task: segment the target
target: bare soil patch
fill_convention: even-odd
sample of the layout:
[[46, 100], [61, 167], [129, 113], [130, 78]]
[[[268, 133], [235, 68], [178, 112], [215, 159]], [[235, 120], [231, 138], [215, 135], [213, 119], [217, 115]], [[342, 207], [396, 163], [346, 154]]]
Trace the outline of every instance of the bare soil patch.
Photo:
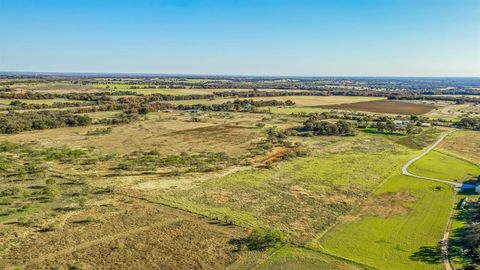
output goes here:
[[264, 163], [266, 163], [278, 161], [282, 158], [282, 156], [286, 154], [288, 150], [286, 147], [274, 147], [270, 152], [265, 155], [260, 157], [255, 160], [258, 162], [266, 164]]
[[405, 203], [414, 202], [416, 198], [407, 191], [401, 191], [393, 193], [386, 193], [378, 195], [369, 196], [366, 200], [362, 202], [360, 209], [361, 213], [365, 215], [370, 215], [377, 216], [385, 218], [400, 215], [404, 215], [408, 213], [409, 209], [404, 206]]

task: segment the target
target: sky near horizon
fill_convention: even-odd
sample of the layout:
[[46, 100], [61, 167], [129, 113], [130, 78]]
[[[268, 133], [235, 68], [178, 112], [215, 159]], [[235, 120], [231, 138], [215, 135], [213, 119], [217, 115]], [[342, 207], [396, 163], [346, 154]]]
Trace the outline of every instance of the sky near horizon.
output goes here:
[[139, 0], [71, 0], [67, 1], [41, 0], [0, 0], [0, 71], [93, 72], [114, 72], [188, 74], [345, 76], [480, 76], [480, 0], [297, 0], [293, 1], [275, 0], [159, 0], [155, 1]]

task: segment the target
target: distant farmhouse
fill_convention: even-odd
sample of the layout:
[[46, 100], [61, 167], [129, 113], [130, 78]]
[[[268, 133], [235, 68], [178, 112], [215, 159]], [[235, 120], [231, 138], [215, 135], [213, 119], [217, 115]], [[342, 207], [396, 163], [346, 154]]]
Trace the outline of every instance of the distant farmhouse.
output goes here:
[[202, 110], [196, 109], [188, 109], [183, 111], [188, 112], [194, 114], [201, 114], [202, 112]]
[[393, 123], [394, 123], [396, 127], [402, 127], [406, 126], [411, 122], [407, 120], [394, 120]]
[[[395, 120], [393, 121], [396, 127], [405, 127], [410, 124], [410, 121], [408, 120]], [[420, 123], [420, 126], [425, 127], [431, 127], [431, 124], [429, 123]], [[418, 123], [417, 124], [418, 126]]]

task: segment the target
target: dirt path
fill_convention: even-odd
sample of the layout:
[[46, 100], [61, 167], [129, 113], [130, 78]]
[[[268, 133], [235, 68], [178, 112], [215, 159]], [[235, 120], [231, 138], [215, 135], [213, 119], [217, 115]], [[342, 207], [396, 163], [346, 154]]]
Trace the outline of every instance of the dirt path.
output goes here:
[[[408, 172], [408, 167], [415, 162], [430, 152], [443, 141], [443, 139], [450, 133], [446, 133], [439, 138], [436, 142], [423, 152], [421, 154], [410, 160], [402, 167], [402, 174], [412, 177], [433, 181], [439, 182], [447, 184], [452, 185], [456, 188], [460, 188], [462, 185], [461, 183], [445, 180], [427, 177], [421, 176], [416, 175]], [[448, 224], [445, 232], [442, 238], [441, 243], [441, 249], [444, 266], [446, 270], [452, 270], [448, 255], [448, 246], [449, 232], [451, 221], [451, 215], [450, 215]]]

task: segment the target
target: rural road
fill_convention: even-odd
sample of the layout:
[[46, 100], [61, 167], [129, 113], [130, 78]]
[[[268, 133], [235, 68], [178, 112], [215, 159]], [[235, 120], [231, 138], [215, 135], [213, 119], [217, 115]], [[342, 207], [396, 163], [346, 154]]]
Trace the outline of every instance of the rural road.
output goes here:
[[408, 167], [416, 161], [424, 156], [434, 149], [437, 145], [438, 146], [449, 133], [443, 135], [432, 145], [422, 153], [414, 158], [408, 161], [402, 168], [402, 173], [407, 176], [423, 179], [440, 182], [443, 183], [447, 184], [452, 185], [457, 188], [461, 187], [462, 185], [461, 183], [445, 180], [433, 178], [416, 175], [409, 172], [408, 171]]
[[[408, 172], [408, 167], [416, 161], [426, 155], [442, 142], [443, 140], [449, 133], [446, 133], [439, 138], [436, 142], [423, 152], [421, 154], [410, 160], [402, 167], [402, 174], [412, 177], [428, 180], [439, 182], [447, 184], [452, 185], [456, 188], [460, 188], [462, 185], [461, 183], [433, 178], [421, 176], [416, 175]], [[441, 241], [441, 249], [445, 270], [452, 270], [448, 255], [448, 247], [449, 229], [451, 220], [450, 220], [446, 230]]]

